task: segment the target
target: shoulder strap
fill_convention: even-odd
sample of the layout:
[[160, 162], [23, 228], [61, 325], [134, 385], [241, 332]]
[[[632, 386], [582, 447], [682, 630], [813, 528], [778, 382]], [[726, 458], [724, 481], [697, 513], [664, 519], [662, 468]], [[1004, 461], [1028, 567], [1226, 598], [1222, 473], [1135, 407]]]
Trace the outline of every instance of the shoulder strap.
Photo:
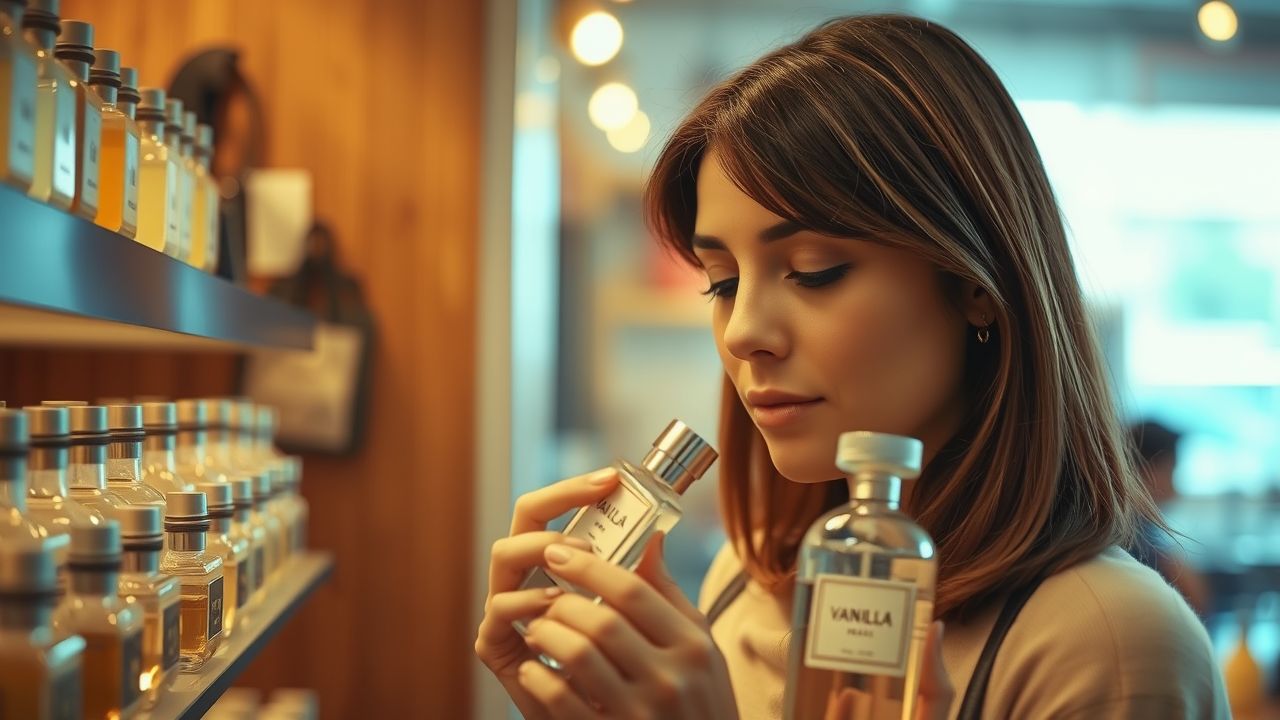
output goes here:
[[1038, 578], [1008, 597], [988, 637], [965, 692], [963, 700], [957, 716], [957, 720], [980, 720], [990, 677], [999, 648], [1017, 616], [1044, 579]]
[[744, 590], [748, 580], [748, 576], [745, 570], [736, 574], [722, 590], [708, 610], [707, 615], [707, 624], [709, 628]]

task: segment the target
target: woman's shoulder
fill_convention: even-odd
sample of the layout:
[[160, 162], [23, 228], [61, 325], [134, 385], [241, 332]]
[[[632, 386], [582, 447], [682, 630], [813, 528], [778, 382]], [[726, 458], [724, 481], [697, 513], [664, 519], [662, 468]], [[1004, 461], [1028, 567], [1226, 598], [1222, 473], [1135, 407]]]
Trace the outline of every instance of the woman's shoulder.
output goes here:
[[1029, 601], [1010, 630], [993, 671], [993, 686], [999, 678], [1007, 689], [1012, 717], [1027, 717], [1051, 712], [1053, 717], [1229, 717], [1223, 688], [1205, 629], [1180, 595], [1151, 569], [1139, 563], [1122, 550], [1114, 548], [1047, 578]]
[[699, 593], [697, 605], [701, 612], [706, 613], [719, 595], [742, 570], [742, 564], [731, 542], [725, 541], [716, 554], [705, 576]]

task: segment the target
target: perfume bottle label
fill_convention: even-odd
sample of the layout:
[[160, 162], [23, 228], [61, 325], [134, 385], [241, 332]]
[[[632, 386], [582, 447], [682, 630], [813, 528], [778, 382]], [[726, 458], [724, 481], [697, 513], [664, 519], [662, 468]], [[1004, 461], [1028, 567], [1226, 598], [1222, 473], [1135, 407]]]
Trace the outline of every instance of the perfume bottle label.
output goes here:
[[223, 604], [224, 596], [224, 577], [219, 577], [209, 584], [209, 592], [207, 632], [207, 639], [211, 640], [216, 637], [222, 632], [224, 608]]
[[9, 106], [10, 110], [7, 156], [10, 167], [4, 169], [29, 179], [33, 176], [35, 164], [35, 126], [37, 70], [34, 58], [22, 52], [13, 52], [10, 58]]
[[806, 666], [814, 668], [902, 678], [906, 671], [909, 644], [912, 635], [916, 588], [914, 584], [826, 574], [820, 574], [814, 580], [809, 613], [804, 659]]
[[80, 661], [70, 663], [53, 677], [49, 686], [48, 708], [50, 720], [79, 720], [83, 717], [82, 708], [82, 677]]
[[140, 628], [139, 630], [123, 638], [121, 647], [122, 657], [121, 665], [122, 671], [121, 708], [127, 708], [134, 703], [140, 693], [140, 678], [142, 671], [142, 632]]
[[162, 667], [167, 672], [178, 663], [180, 656], [181, 639], [180, 632], [181, 602], [173, 602], [164, 609], [162, 619]]
[[140, 144], [138, 136], [126, 131], [124, 135], [125, 139], [124, 158], [124, 191], [123, 224], [131, 227], [136, 227], [138, 219], [138, 184]]
[[83, 122], [83, 132], [84, 145], [82, 151], [81, 206], [96, 208], [98, 204], [99, 180], [99, 162], [102, 122], [100, 109], [87, 101], [84, 105]]
[[589, 541], [595, 554], [609, 560], [623, 556], [637, 537], [636, 530], [641, 527], [652, 506], [651, 502], [624, 479], [614, 492], [594, 505], [582, 509], [564, 534]]

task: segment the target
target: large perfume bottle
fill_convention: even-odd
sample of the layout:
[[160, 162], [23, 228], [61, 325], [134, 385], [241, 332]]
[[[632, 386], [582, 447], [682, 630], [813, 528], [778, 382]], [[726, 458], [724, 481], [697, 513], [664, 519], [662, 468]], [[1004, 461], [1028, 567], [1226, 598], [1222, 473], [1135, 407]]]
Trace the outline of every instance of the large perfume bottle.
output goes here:
[[176, 207], [177, 215], [176, 222], [178, 233], [177, 250], [173, 256], [184, 262], [190, 263], [191, 241], [191, 216], [194, 178], [187, 164], [189, 157], [184, 148], [189, 146], [190, 140], [184, 135], [185, 123], [185, 113], [183, 101], [167, 97], [165, 104], [165, 120], [166, 142], [170, 150], [170, 161], [174, 164], [176, 181], [175, 186], [178, 197]]
[[121, 234], [132, 239], [136, 237], [138, 201], [139, 133], [135, 120], [120, 108], [118, 97], [122, 83], [120, 73], [120, 56], [116, 51], [99, 49], [95, 54], [95, 61], [90, 74], [90, 84], [102, 99], [102, 142], [100, 162], [99, 205], [95, 222], [102, 227], [116, 230]]
[[121, 563], [121, 545], [120, 524], [113, 519], [97, 525], [77, 526], [72, 529], [69, 562], [71, 587], [54, 612], [53, 623], [56, 630], [80, 635], [85, 641], [83, 676], [83, 708], [85, 718], [131, 718], [140, 707], [142, 698], [139, 680], [142, 670], [143, 615], [141, 609], [118, 596], [118, 580]]
[[108, 448], [108, 465], [107, 469], [108, 487], [127, 502], [133, 504], [155, 504], [163, 506], [166, 500], [163, 493], [145, 482], [146, 478], [143, 467], [143, 447], [144, 435], [142, 406], [135, 404], [108, 405], [108, 418], [110, 441]]
[[82, 717], [82, 670], [85, 641], [81, 636], [55, 630], [51, 622], [58, 591], [58, 574], [54, 548], [43, 542], [0, 542], [0, 717], [40, 720], [77, 720]]
[[140, 136], [139, 207], [139, 225], [136, 241], [174, 257], [179, 247], [178, 226], [178, 206], [176, 150], [169, 147], [165, 119], [166, 94], [163, 89], [148, 88], [140, 90], [137, 111], [137, 119]]
[[24, 39], [21, 29], [25, 3], [15, 0], [0, 0], [0, 182], [14, 186], [25, 192], [29, 192], [34, 173], [35, 157], [38, 62], [34, 48]]
[[23, 18], [23, 26], [26, 37], [36, 50], [38, 77], [35, 124], [36, 129], [34, 172], [29, 196], [63, 210], [69, 210], [74, 199], [76, 186], [76, 98], [71, 86], [73, 78], [67, 68], [55, 56], [55, 46], [59, 28], [59, 0], [29, 0], [29, 6]]
[[196, 161], [196, 188], [195, 211], [201, 240], [192, 240], [199, 245], [197, 250], [193, 251], [193, 264], [209, 273], [216, 273], [218, 265], [221, 197], [218, 184], [211, 171], [211, 163], [213, 151], [213, 129], [208, 125], [202, 123], [197, 125], [196, 139], [194, 149]]
[[176, 404], [171, 402], [147, 402], [142, 405], [145, 436], [143, 459], [143, 482], [161, 493], [190, 491], [194, 489], [193, 481], [178, 470], [176, 458], [176, 437], [178, 429]]
[[30, 449], [28, 457], [28, 517], [46, 530], [55, 549], [60, 575], [60, 587], [64, 592], [70, 582], [65, 568], [72, 527], [84, 524], [98, 524], [102, 522], [101, 514], [82, 505], [70, 497], [67, 476], [69, 432], [69, 413], [66, 407], [33, 406], [24, 408], [28, 423], [30, 438]]
[[[64, 405], [69, 413], [70, 432], [68, 476], [70, 497], [85, 506], [108, 518], [112, 510], [127, 504], [125, 500], [107, 487], [106, 469], [109, 435], [107, 407], [76, 403]], [[41, 404], [57, 406], [59, 402], [55, 401]]]
[[242, 534], [233, 533], [234, 502], [232, 485], [228, 483], [207, 482], [199, 485], [198, 490], [206, 494], [211, 525], [207, 538], [207, 550], [223, 557], [224, 585], [224, 620], [223, 629], [224, 637], [230, 638], [236, 629], [238, 609], [243, 603], [238, 594], [242, 584], [238, 575], [247, 568], [249, 542]]
[[223, 638], [224, 608], [223, 558], [207, 549], [206, 538], [210, 525], [206, 497], [203, 492], [174, 492], [168, 494], [165, 527], [168, 538], [167, 549], [161, 557], [161, 571], [177, 577], [181, 585], [180, 634], [180, 666], [183, 672], [197, 672], [220, 646]]
[[[631, 569], [639, 562], [650, 537], [656, 532], [669, 532], [682, 517], [681, 494], [710, 468], [718, 456], [711, 446], [680, 420], [673, 420], [657, 438], [639, 467], [620, 459], [615, 465], [620, 481], [615, 491], [595, 504], [579, 509], [564, 531], [565, 535], [589, 541], [594, 553], [616, 565]], [[568, 591], [586, 593], [540, 567], [534, 569], [524, 581], [522, 588], [559, 586]], [[526, 623], [517, 620], [515, 627], [523, 634]]]
[[133, 505], [114, 511], [113, 516], [121, 524], [122, 546], [122, 571], [119, 581], [119, 596], [141, 608], [143, 615], [142, 667], [138, 681], [147, 708], [154, 704], [162, 690], [171, 686], [178, 673], [180, 650], [180, 611], [181, 589], [177, 578], [160, 572], [159, 567], [163, 543], [163, 508], [158, 505]]
[[252, 512], [254, 501], [253, 479], [245, 477], [238, 477], [231, 480], [230, 484], [232, 488], [234, 512], [231, 537], [245, 540], [247, 552], [244, 565], [236, 578], [240, 586], [237, 591], [237, 602], [242, 610], [261, 595], [258, 591], [262, 586], [263, 580], [262, 568], [265, 562], [265, 532], [262, 527], [253, 523]]
[[793, 633], [784, 701], [786, 719], [835, 718], [842, 720], [908, 720], [914, 718], [923, 645], [932, 616], [936, 570], [934, 544], [928, 533], [899, 511], [902, 480], [919, 477], [923, 444], [914, 438], [868, 432], [841, 434], [835, 465], [848, 476], [851, 503], [822, 515], [811, 525], [799, 549], [792, 624]]
[[76, 97], [76, 166], [77, 186], [71, 209], [73, 213], [90, 220], [96, 220], [99, 198], [99, 167], [101, 148], [102, 116], [102, 100], [88, 85], [91, 66], [95, 59], [93, 26], [88, 23], [73, 21], [62, 21], [55, 52], [56, 57], [62, 61], [72, 75], [71, 89]]
[[27, 455], [29, 451], [29, 436], [26, 416], [22, 411], [0, 408], [0, 545], [38, 541], [45, 537], [45, 530], [27, 515]]

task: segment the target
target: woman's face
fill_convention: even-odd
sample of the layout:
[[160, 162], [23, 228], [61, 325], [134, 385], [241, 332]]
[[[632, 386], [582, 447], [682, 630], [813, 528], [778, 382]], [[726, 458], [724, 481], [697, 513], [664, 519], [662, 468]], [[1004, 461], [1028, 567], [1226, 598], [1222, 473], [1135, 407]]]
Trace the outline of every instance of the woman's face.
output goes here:
[[964, 309], [945, 296], [935, 268], [908, 252], [865, 240], [824, 236], [790, 224], [743, 193], [725, 174], [713, 149], [704, 157], [698, 177], [694, 250], [705, 270], [714, 299], [713, 328], [719, 354], [741, 400], [766, 441], [776, 468], [797, 483], [826, 481], [841, 476], [834, 463], [838, 437], [845, 431], [866, 430], [913, 436], [925, 441], [926, 459], [955, 432], [965, 409], [961, 384], [967, 332], [972, 324], [983, 324], [986, 294], [963, 289]]

